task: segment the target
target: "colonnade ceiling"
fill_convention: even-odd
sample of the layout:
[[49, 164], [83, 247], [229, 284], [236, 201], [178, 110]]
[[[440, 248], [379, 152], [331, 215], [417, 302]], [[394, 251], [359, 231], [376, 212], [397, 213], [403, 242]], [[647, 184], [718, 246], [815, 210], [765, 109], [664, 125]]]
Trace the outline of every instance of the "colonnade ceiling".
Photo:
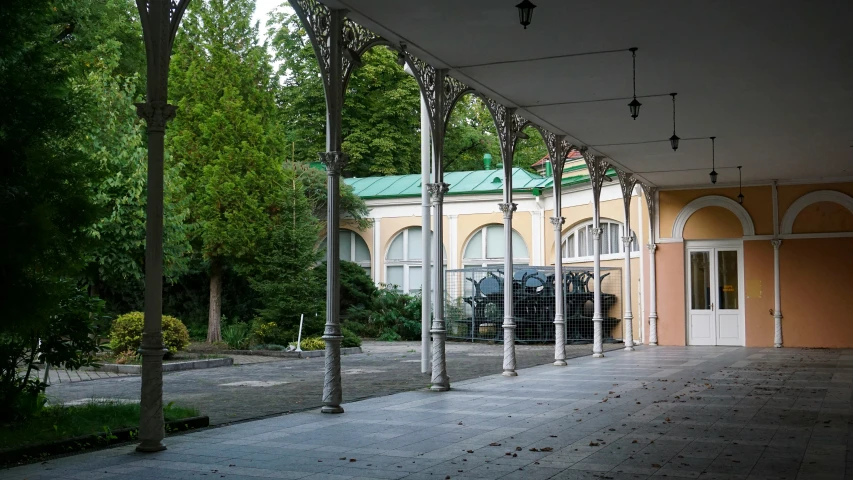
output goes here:
[[[852, 1], [784, 2], [761, 0], [746, 2], [628, 2], [620, 0], [537, 0], [531, 25], [525, 30], [519, 24], [514, 1], [476, 0], [320, 0], [330, 7], [350, 10], [348, 16], [393, 42], [405, 41], [410, 52], [509, 107], [518, 107], [518, 113], [577, 145], [587, 145], [621, 169], [637, 173], [639, 180], [662, 187], [707, 185], [711, 159], [710, 136], [716, 136], [717, 184], [737, 184], [737, 165], [743, 165], [743, 183], [853, 177], [853, 64]], [[632, 120], [627, 106], [632, 94], [631, 47], [638, 47], [636, 89], [642, 105], [638, 119]], [[670, 92], [678, 92], [676, 131], [682, 142], [675, 153], [667, 142], [673, 130]], [[613, 53], [571, 56], [565, 55], [604, 51]]]

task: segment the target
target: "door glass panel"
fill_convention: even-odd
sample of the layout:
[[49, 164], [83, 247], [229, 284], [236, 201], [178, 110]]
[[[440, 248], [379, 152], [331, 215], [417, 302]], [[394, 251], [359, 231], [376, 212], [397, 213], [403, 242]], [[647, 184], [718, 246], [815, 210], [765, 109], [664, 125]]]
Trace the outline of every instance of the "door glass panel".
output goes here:
[[420, 291], [422, 284], [422, 267], [410, 266], [408, 273], [409, 277], [409, 281], [408, 288], [409, 292], [413, 292]]
[[408, 239], [407, 260], [420, 260], [422, 257], [422, 232], [421, 228], [413, 227], [408, 230]]
[[465, 251], [463, 259], [476, 259], [483, 258], [482, 243], [482, 231], [479, 231], [472, 237]]
[[386, 272], [386, 284], [391, 285], [395, 285], [400, 291], [403, 287], [404, 281], [404, 266], [388, 266]]
[[347, 231], [339, 232], [339, 237], [340, 259], [347, 261], [352, 261], [352, 233]]
[[738, 309], [739, 286], [738, 283], [738, 268], [737, 251], [717, 251], [718, 286], [719, 291], [718, 306], [719, 309], [735, 310]]
[[487, 239], [486, 237], [486, 258], [492, 259], [497, 258], [503, 258], [506, 251], [503, 227], [495, 226], [490, 226], [486, 228]]
[[690, 280], [691, 310], [711, 310], [711, 296], [710, 259], [710, 252], [704, 251], [700, 252], [690, 252], [690, 268], [691, 276]]

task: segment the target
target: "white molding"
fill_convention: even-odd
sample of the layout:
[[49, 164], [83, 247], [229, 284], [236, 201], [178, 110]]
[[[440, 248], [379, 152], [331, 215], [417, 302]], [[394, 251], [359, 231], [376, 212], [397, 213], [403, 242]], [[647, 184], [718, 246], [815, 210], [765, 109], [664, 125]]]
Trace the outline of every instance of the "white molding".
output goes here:
[[830, 202], [839, 204], [843, 206], [853, 213], [853, 197], [841, 192], [832, 190], [820, 190], [805, 194], [792, 203], [785, 213], [781, 223], [780, 233], [783, 235], [792, 234], [794, 222], [801, 211], [812, 204], [820, 202]]
[[779, 238], [792, 240], [805, 239], [840, 238], [853, 237], [853, 232], [829, 232], [825, 233], [819, 233], [783, 234], [779, 236]]
[[454, 269], [459, 268], [458, 265], [458, 215], [449, 215], [449, 240], [450, 246], [449, 259], [448, 263], [449, 267]]
[[381, 251], [381, 218], [373, 218], [373, 253], [372, 251], [373, 259], [372, 276], [375, 284], [379, 284], [383, 281], [384, 269], [382, 263], [384, 259], [384, 256]]
[[[853, 182], [853, 176], [842, 176], [840, 177], [827, 177], [801, 178], [784, 180], [766, 180], [743, 183], [742, 187], [772, 186], [774, 181], [780, 186], [803, 185], [838, 183], [846, 183]], [[712, 186], [706, 185], [685, 184], [662, 187], [658, 186], [659, 191], [686, 190], [713, 189], [730, 188], [737, 187], [739, 183], [719, 183]]]
[[688, 219], [697, 211], [703, 208], [713, 206], [721, 207], [730, 211], [736, 215], [740, 221], [743, 231], [743, 236], [755, 236], [755, 230], [753, 222], [747, 211], [739, 204], [730, 198], [717, 195], [708, 195], [695, 199], [684, 206], [677, 216], [673, 225], [672, 238], [683, 239], [683, 231]]
[[754, 235], [750, 236], [744, 236], [743, 235], [742, 240], [747, 241], [768, 240], [772, 240], [774, 237], [775, 239], [774, 235]]
[[[741, 344], [738, 346], [746, 346], [745, 287], [745, 263], [743, 239], [723, 239], [721, 240], [685, 240], [684, 256], [685, 318], [685, 345], [690, 346], [690, 297], [691, 293], [689, 273], [690, 261], [689, 257], [691, 250], [712, 250], [711, 255], [715, 257], [716, 250], [736, 250], [738, 257], [738, 279], [739, 285], [738, 298], [739, 332]], [[718, 337], [718, 320], [715, 312], [715, 321], [714, 330], [715, 345], [720, 345]], [[716, 269], [716, 257], [713, 261]]]
[[658, 238], [656, 242], [654, 243], [660, 244], [681, 243], [685, 241], [681, 238]]
[[779, 215], [778, 192], [778, 183], [775, 179], [772, 184], [772, 196], [773, 218], [773, 232], [774, 236], [779, 236]]

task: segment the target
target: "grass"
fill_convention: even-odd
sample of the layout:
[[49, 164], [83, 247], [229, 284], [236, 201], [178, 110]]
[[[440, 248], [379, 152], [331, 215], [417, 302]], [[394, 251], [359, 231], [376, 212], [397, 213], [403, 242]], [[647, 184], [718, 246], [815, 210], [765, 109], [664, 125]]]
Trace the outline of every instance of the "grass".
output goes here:
[[[66, 406], [49, 406], [25, 422], [9, 425], [0, 425], [0, 450], [4, 450], [47, 443], [79, 436], [110, 432], [124, 428], [134, 428], [138, 426], [140, 414], [139, 404], [127, 404], [105, 401], [93, 401], [87, 405]], [[200, 415], [197, 409], [177, 406], [170, 403], [163, 408], [166, 422]]]

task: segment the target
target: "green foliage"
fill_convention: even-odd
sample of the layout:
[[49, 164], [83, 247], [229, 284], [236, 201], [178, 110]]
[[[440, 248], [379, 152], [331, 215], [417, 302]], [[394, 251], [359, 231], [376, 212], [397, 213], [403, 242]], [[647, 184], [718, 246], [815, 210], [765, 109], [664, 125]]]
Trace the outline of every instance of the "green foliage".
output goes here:
[[[125, 403], [92, 400], [88, 404], [71, 406], [49, 406], [40, 411], [38, 415], [0, 429], [0, 450], [36, 445], [86, 435], [115, 431], [120, 429], [137, 427], [139, 423], [140, 407], [138, 403]], [[163, 408], [165, 421], [169, 422], [199, 416], [199, 411], [194, 408], [179, 406], [170, 403]]]
[[268, 344], [288, 343], [280, 341], [284, 338], [284, 333], [275, 322], [265, 322], [256, 318], [251, 327], [251, 336], [254, 343], [263, 345]]
[[344, 348], [360, 347], [362, 343], [361, 338], [351, 330], [347, 328], [341, 328], [343, 338], [341, 346]]
[[66, 281], [59, 284], [65, 298], [56, 305], [45, 328], [14, 332], [0, 332], [0, 405], [8, 406], [0, 410], [0, 422], [21, 420], [37, 413], [44, 405], [43, 392], [47, 386], [39, 378], [37, 361], [47, 363], [54, 367], [74, 369], [95, 364], [95, 355], [100, 349], [98, 344], [99, 332], [96, 327], [103, 321], [103, 301], [86, 293], [85, 289]]
[[87, 185], [98, 180], [89, 158], [74, 147], [82, 132], [76, 117], [88, 98], [71, 88], [70, 79], [78, 68], [71, 54], [77, 49], [71, 19], [78, 16], [82, 2], [37, 0], [8, 0], [0, 10], [0, 145], [3, 159], [0, 163], [0, 225], [4, 226], [0, 240], [0, 290], [9, 301], [0, 302], [0, 332], [19, 334], [29, 339], [37, 330], [46, 328], [59, 303], [67, 298], [65, 279], [78, 277], [92, 245], [84, 230], [99, 215], [88, 193]]
[[322, 338], [318, 337], [310, 337], [301, 339], [300, 348], [306, 351], [321, 350], [325, 349], [325, 342]]
[[223, 327], [222, 332], [223, 341], [232, 349], [244, 349], [248, 347], [251, 336], [250, 325], [243, 323], [237, 323]]
[[[353, 72], [348, 84], [343, 107], [343, 150], [351, 156], [345, 173], [356, 176], [386, 175], [412, 173], [419, 170], [419, 91], [417, 82], [395, 63], [396, 55], [383, 48], [369, 50], [363, 57], [364, 66]], [[303, 28], [295, 14], [280, 11], [269, 22], [271, 43], [275, 50], [282, 84], [278, 98], [281, 108], [280, 113], [287, 143], [292, 146], [292, 159], [303, 161], [315, 161], [318, 152], [325, 151], [325, 100], [316, 57]]]
[[250, 283], [258, 294], [263, 307], [258, 309], [258, 316], [265, 322], [275, 322], [281, 329], [292, 330], [299, 327], [300, 314], [311, 316], [322, 309], [324, 297], [322, 283], [311, 271], [319, 259], [315, 246], [320, 230], [319, 222], [312, 214], [309, 202], [305, 195], [303, 185], [295, 170], [289, 169], [283, 172], [281, 188], [281, 200], [277, 207], [277, 214], [272, 220], [272, 231], [268, 240], [258, 252]]
[[[141, 343], [144, 321], [144, 316], [142, 312], [130, 312], [115, 319], [110, 330], [110, 347], [115, 352], [123, 352], [129, 349], [138, 350]], [[170, 354], [174, 354], [184, 349], [189, 343], [189, 334], [187, 329], [181, 321], [173, 317], [164, 315], [162, 321], [163, 341]]]
[[[309, 201], [313, 213], [324, 225], [327, 220], [327, 207], [328, 203], [327, 190], [327, 176], [325, 171], [310, 167], [308, 163], [286, 162], [283, 166], [285, 172], [292, 170], [299, 178], [303, 185], [305, 194]], [[370, 211], [364, 200], [355, 194], [352, 187], [341, 182], [340, 189], [340, 208], [341, 216], [345, 216], [356, 222], [358, 228], [363, 229], [370, 227], [371, 223], [369, 216]]]

